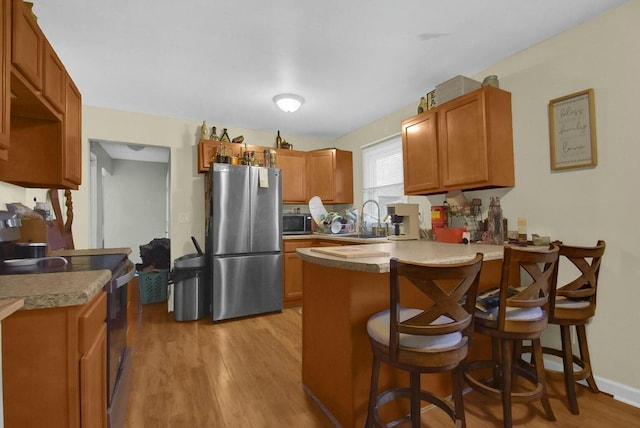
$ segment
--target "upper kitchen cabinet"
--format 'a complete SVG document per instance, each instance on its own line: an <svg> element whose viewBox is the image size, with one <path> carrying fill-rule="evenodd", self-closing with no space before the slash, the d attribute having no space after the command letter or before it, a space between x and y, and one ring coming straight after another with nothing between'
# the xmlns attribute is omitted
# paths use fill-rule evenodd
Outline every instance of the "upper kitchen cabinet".
<svg viewBox="0 0 640 428"><path fill-rule="evenodd" d="M437 133L436 112L432 109L413 118L404 121L402 127L403 148L404 186L406 194L423 193L421 192L436 190L440 187L438 161Z"/></svg>
<svg viewBox="0 0 640 428"><path fill-rule="evenodd" d="M280 149L275 149L277 156L277 167L281 169L282 179L282 197L284 203L298 203L303 204L307 203L309 199L306 192L306 152L294 150Z"/></svg>
<svg viewBox="0 0 640 428"><path fill-rule="evenodd" d="M335 149L324 149L308 152L307 155L307 181L308 197L319 196L324 203L335 204L353 204L353 169L352 152Z"/></svg>
<svg viewBox="0 0 640 428"><path fill-rule="evenodd" d="M12 25L12 63L22 78L26 79L33 87L37 91L42 89L44 67L43 66L45 38L30 10L24 4L23 0L13 0Z"/></svg>
<svg viewBox="0 0 640 428"><path fill-rule="evenodd" d="M62 143L62 177L65 182L74 183L79 185L81 182L82 149L81 132L81 112L82 108L80 92L69 75L65 72L64 87L63 85L65 98L64 105L65 119L63 124L64 128L64 137Z"/></svg>
<svg viewBox="0 0 640 428"><path fill-rule="evenodd" d="M5 159L8 157L10 122L10 103L11 99L9 83L10 79L9 75L11 46L11 31L10 0L0 0L0 94L1 98L0 107L1 111L0 116L0 160Z"/></svg>
<svg viewBox="0 0 640 428"><path fill-rule="evenodd" d="M68 79L66 71L62 63L49 43L45 41L43 49L43 61L44 73L42 93L45 99L49 101L58 112L65 113L65 102L67 97L66 84Z"/></svg>
<svg viewBox="0 0 640 428"><path fill-rule="evenodd" d="M21 0L2 0L2 36L9 39L7 43L3 40L3 84L2 103L3 107L2 140L0 154L0 180L25 187L77 189L81 182L81 95L55 52L38 26L34 16ZM10 50L10 56L5 52L8 45ZM4 25L9 19L11 25ZM9 132L5 132L6 124Z"/></svg>
<svg viewBox="0 0 640 428"><path fill-rule="evenodd" d="M224 148L224 153L229 156L239 156L244 146L237 143L223 142L215 140L199 140L198 147L198 165L197 169L198 173L204 173L208 172L213 162L215 162L215 158L218 151Z"/></svg>
<svg viewBox="0 0 640 428"><path fill-rule="evenodd" d="M510 187L515 186L513 154L513 144L511 110L511 93L493 87L483 87L402 122L405 190L405 194L420 194L424 195L442 193L452 190L467 190L500 187Z"/></svg>

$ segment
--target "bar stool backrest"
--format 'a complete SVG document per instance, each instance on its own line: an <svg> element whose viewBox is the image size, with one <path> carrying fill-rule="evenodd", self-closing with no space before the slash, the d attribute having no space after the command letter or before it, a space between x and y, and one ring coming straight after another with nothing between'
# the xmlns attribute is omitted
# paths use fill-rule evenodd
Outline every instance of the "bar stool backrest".
<svg viewBox="0 0 640 428"><path fill-rule="evenodd" d="M605 241L599 240L595 247L585 247L565 245L558 242L560 260L568 260L577 269L573 269L574 277L560 286L557 285L558 279L558 274L556 274L556 291L552 297L551 306L551 314L578 319L591 318L595 313L598 279L602 259L606 246ZM564 299L575 302L575 305L563 305L568 310L564 311L560 310L561 305L556 305L556 299ZM563 269L564 274L570 269Z"/></svg>
<svg viewBox="0 0 640 428"><path fill-rule="evenodd" d="M554 291L559 248L557 244L552 244L546 249L521 249L505 245L500 286L500 299L497 316L498 331L519 333L536 332L542 331L546 327L550 298ZM540 309L540 315L534 318L514 316L517 312L538 313L536 308Z"/></svg>

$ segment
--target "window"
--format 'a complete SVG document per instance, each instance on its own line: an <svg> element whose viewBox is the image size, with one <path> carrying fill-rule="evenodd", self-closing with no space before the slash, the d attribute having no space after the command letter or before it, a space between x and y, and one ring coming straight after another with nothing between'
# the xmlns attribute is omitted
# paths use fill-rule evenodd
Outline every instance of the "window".
<svg viewBox="0 0 640 428"><path fill-rule="evenodd" d="M370 145L363 148L362 156L363 160L363 202L373 199L380 205L380 214L383 219L386 215L386 206L392 203L407 202L407 198L404 194L403 175L402 144L401 136L398 135ZM378 214L375 204L367 204L364 211L365 221L376 221Z"/></svg>

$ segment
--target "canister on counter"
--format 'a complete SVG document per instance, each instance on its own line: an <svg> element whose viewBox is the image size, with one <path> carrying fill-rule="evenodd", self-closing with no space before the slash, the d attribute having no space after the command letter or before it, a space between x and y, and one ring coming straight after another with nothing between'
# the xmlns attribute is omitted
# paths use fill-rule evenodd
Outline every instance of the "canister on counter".
<svg viewBox="0 0 640 428"><path fill-rule="evenodd" d="M432 206L431 211L432 235L434 240L436 240L436 230L439 228L443 228L448 227L448 221L447 214L445 206Z"/></svg>

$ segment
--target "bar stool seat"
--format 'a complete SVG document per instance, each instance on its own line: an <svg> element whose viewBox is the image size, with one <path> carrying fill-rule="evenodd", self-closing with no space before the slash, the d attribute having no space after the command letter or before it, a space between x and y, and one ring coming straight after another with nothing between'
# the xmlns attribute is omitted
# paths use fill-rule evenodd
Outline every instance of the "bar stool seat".
<svg viewBox="0 0 640 428"><path fill-rule="evenodd" d="M473 331L474 305L483 257L478 253L470 262L446 265L426 265L402 262L395 259L390 260L390 309L378 313L370 317L367 328L373 353L373 360L368 410L365 427L382 427L393 426L410 417L412 428L420 427L420 402L425 401L433 404L447 413L456 427L466 427L462 397L463 384L462 377L462 364L468 353L470 335ZM434 373L452 372L453 407L442 398L422 389L420 377L422 373ZM378 388L381 363L409 372L410 388L398 387L378 392ZM410 413L387 424L381 420L379 409L390 401L409 397ZM413 308L401 307L400 289L411 284L426 296L424 306Z"/></svg>

